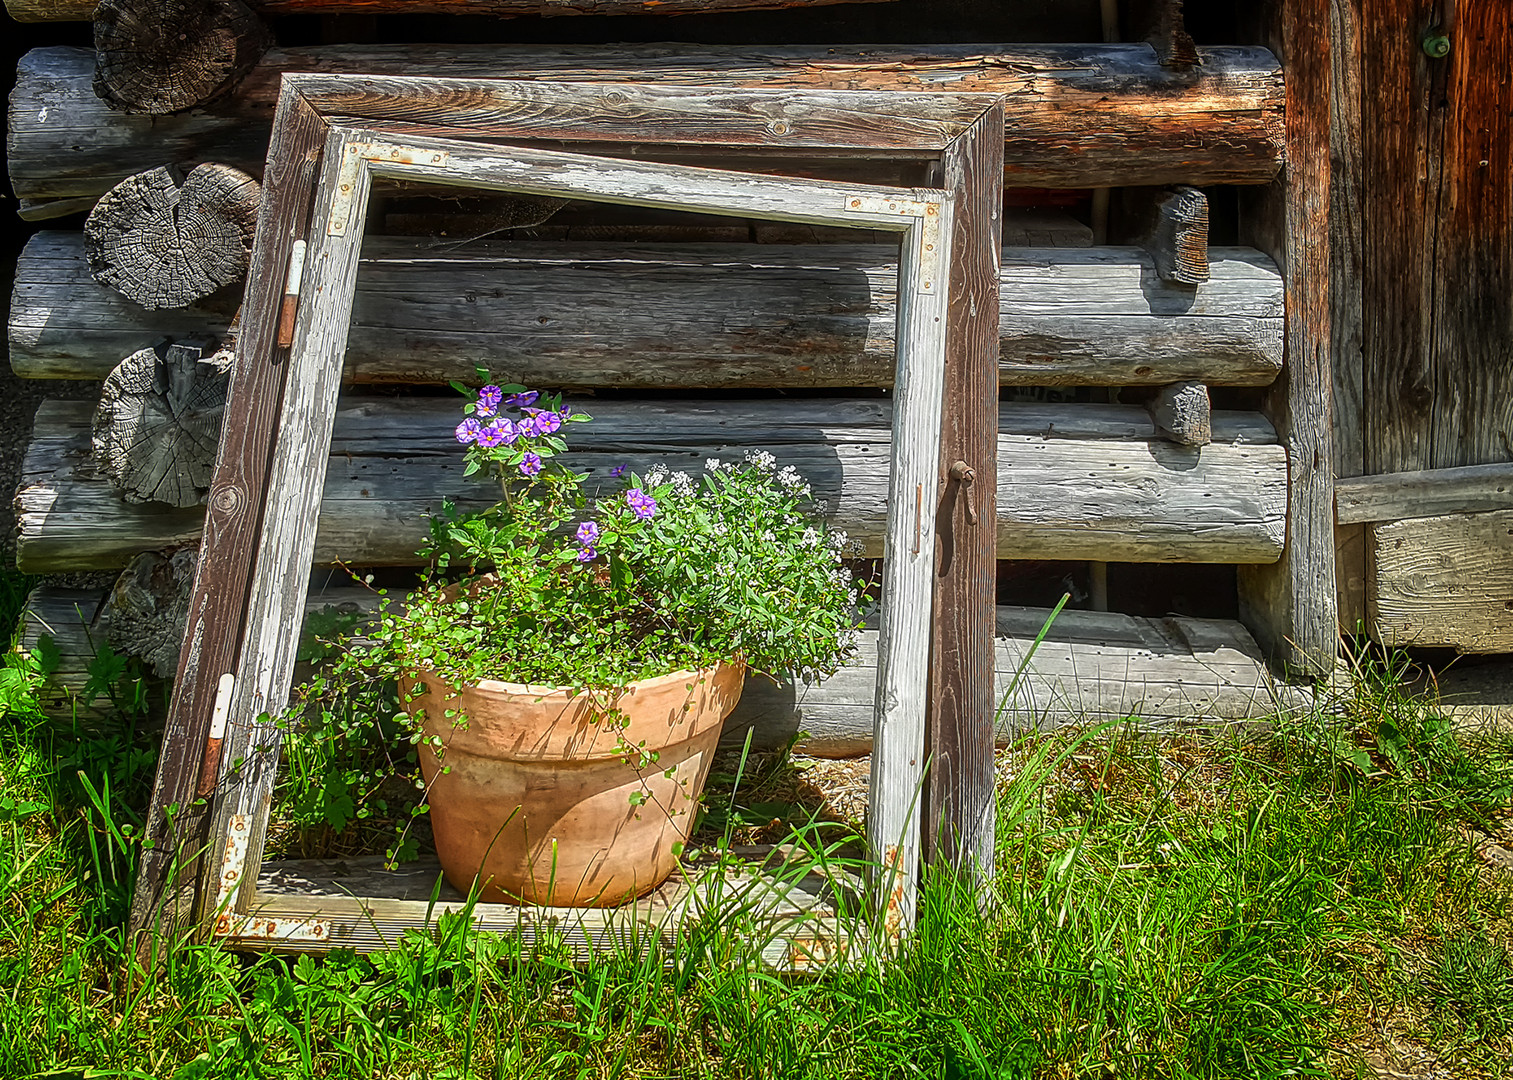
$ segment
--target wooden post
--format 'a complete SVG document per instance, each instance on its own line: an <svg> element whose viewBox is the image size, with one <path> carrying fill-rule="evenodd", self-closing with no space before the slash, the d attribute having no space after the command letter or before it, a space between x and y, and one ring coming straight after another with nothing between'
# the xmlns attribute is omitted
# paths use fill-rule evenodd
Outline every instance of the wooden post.
<svg viewBox="0 0 1513 1080"><path fill-rule="evenodd" d="M986 880L993 869L995 830L993 790L994 713L993 666L996 560L996 467L998 424L998 294L1002 191L1003 105L994 105L944 154L944 185L958 194L954 241L966 270L949 297L941 455L942 495L937 514L938 557L932 635L931 696L926 746L927 774L923 838L925 861L942 862Z"/></svg>
<svg viewBox="0 0 1513 1080"><path fill-rule="evenodd" d="M271 326L258 325L256 333L240 336L227 407L227 414L245 421L225 426L207 505L205 532L163 745L145 826L144 848L129 919L139 961L145 963L167 943L149 931L155 926L169 934L191 916L194 868L204 842L205 806L198 790L220 675L235 671L247 601L247 585L259 544L263 505L253 494L264 490L269 463L266 448L247 438L249 433L270 427L282 404L286 350L275 350ZM246 292L250 300L275 308L278 304L294 239L304 230L307 207L289 204L279 217L266 202L261 209ZM293 99L287 105L288 123L276 130L270 145L268 175L295 175L300 189L310 189L327 127L315 111Z"/></svg>
<svg viewBox="0 0 1513 1080"><path fill-rule="evenodd" d="M1273 0L1264 7L1262 38L1281 59L1286 71L1286 165L1282 179L1242 198L1242 226L1253 244L1270 254L1283 269L1286 306L1284 373L1268 395L1265 408L1289 452L1288 545L1275 565L1241 567L1238 580L1241 617L1267 652L1288 670L1316 677L1332 671L1339 647L1334 552L1334 467L1331 425L1329 226L1330 170L1330 28L1327 8L1311 0Z"/></svg>

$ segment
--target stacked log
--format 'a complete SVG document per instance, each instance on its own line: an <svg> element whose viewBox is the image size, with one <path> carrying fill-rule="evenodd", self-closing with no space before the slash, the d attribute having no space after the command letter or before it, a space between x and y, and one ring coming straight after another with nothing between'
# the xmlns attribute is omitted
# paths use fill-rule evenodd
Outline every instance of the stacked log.
<svg viewBox="0 0 1513 1080"><path fill-rule="evenodd" d="M1285 539L1286 453L1258 413L1216 413L1210 446L1185 448L1159 438L1150 415L1143 407L1007 404L1000 408L998 516L1000 558L1098 559L1102 561L1264 563L1278 559ZM849 532L869 556L881 555L889 458L889 403L885 400L816 399L742 402L582 402L597 422L575 432L575 449L562 460L571 469L601 479L621 463L642 474L658 463L697 473L707 457L739 458L746 449L765 448L807 476L830 521ZM452 400L350 399L338 415L324 491L316 560L364 565L411 565L427 530L426 519L451 498L463 509L491 502L486 486L465 479L451 430L459 414ZM17 495L18 563L25 572L121 567L138 551L193 544L201 528L202 510L134 505L117 498L89 455L90 406L76 402L43 403Z"/></svg>
<svg viewBox="0 0 1513 1080"><path fill-rule="evenodd" d="M11 103L7 166L24 217L43 218L86 208L119 180L166 162L216 161L257 172L265 155L279 76L285 71L304 71L612 82L647 80L673 84L781 88L823 88L1004 94L1007 114L1006 182L1017 186L1080 187L1119 185L1266 183L1281 168L1282 78L1276 59L1264 49L1235 47L1200 50L1200 65L1187 71L1162 67L1151 45L983 45L912 48L717 47L665 45L588 47L434 46L349 46L270 50L230 94L203 108L168 117L142 117L112 111L93 91L95 56L89 49L35 49L21 60ZM767 163L784 158L781 148L766 147L762 156Z"/></svg>
<svg viewBox="0 0 1513 1080"><path fill-rule="evenodd" d="M897 252L884 247L841 245L626 245L491 243L454 248L390 237L371 237L365 244L348 344L346 378L354 382L438 383L472 377L477 362L524 384L587 387L878 387L892 382ZM1189 379L1212 385L1258 386L1270 383L1281 368L1282 298L1280 279L1270 261L1249 249L1214 248L1210 280L1192 288L1160 282L1150 256L1139 248L1004 249L1001 276L1001 382L1005 385L1161 385ZM26 378L102 378L127 354L165 338L220 338L235 311L235 299L222 296L180 310L147 312L91 280L78 234L43 232L31 239L18 265L9 325L12 367Z"/></svg>

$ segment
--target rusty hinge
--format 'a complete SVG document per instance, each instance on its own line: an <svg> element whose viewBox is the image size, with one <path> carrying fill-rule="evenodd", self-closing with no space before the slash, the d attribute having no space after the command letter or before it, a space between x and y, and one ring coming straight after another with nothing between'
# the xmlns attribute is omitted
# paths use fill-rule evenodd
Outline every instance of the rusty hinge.
<svg viewBox="0 0 1513 1080"><path fill-rule="evenodd" d="M388 161L412 165L445 166L449 156L447 151L419 149L396 144L376 143L349 143L345 147L327 230L329 235L344 235L350 223L359 173L366 161Z"/></svg>
<svg viewBox="0 0 1513 1080"><path fill-rule="evenodd" d="M919 217L922 226L917 230L918 245L917 258L920 271L918 292L935 293L940 278L941 262L941 203L882 196L850 195L845 198L844 209L857 213Z"/></svg>

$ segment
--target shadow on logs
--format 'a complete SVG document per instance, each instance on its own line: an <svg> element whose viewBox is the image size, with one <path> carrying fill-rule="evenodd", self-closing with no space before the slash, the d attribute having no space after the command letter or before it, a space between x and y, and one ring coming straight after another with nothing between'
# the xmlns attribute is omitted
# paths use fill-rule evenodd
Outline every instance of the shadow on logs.
<svg viewBox="0 0 1513 1080"><path fill-rule="evenodd" d="M202 348L192 345L169 345L162 357L154 348L143 349L124 359L106 379L92 425L92 449L96 462L128 502L159 502L178 507L198 506L209 488L216 455L232 360L229 350L202 359Z"/></svg>
<svg viewBox="0 0 1513 1080"><path fill-rule="evenodd" d="M194 168L186 178L167 165L128 177L105 194L92 211L85 226L85 249L93 278L151 310L185 307L246 276L260 199L260 185L248 175L227 165L208 163Z"/></svg>

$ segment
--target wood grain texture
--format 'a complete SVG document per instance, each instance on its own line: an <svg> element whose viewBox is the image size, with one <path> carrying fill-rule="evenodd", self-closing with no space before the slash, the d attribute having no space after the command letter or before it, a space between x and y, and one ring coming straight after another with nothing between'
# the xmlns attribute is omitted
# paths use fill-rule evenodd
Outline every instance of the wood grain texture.
<svg viewBox="0 0 1513 1080"><path fill-rule="evenodd" d="M365 240L344 376L354 382L436 382L472 378L475 362L528 385L651 387L880 386L890 383L896 300L896 250L871 245L627 244L477 242L458 248L386 236ZM1000 276L1000 380L1004 385L1157 384L1192 378L1213 385L1266 385L1281 369L1283 284L1271 260L1250 248L1214 248L1211 280L1191 290L1160 283L1149 256L1137 247L1118 248L1004 248ZM42 232L30 239L18 264L9 324L11 366L26 378L101 378L126 354L165 338L220 337L235 310L218 299L172 312L147 312L91 281L78 233Z"/></svg>
<svg viewBox="0 0 1513 1080"><path fill-rule="evenodd" d="M312 15L436 14L511 17L530 15L548 17L569 15L706 14L833 5L844 3L877 3L891 0L369 0L367 0L259 0L251 6L267 16ZM6 0L5 6L12 19L23 22L89 21L96 8L94 0Z"/></svg>
<svg viewBox="0 0 1513 1080"><path fill-rule="evenodd" d="M1158 429L1163 436L1180 445L1203 446L1212 441L1211 404L1207 387L1200 382L1186 381L1161 387L1147 405Z"/></svg>
<svg viewBox="0 0 1513 1080"><path fill-rule="evenodd" d="M192 809L219 675L235 670L245 609L245 585L258 545L263 507L259 498L269 462L254 433L272 423L280 407L285 369L273 346L271 326L247 326L239 337L227 411L241 422L224 432L206 510L197 517L195 533L203 532L203 543L163 746L144 828L144 852L132 902L130 926L143 950L153 945L147 927L176 924L192 915L193 897L178 895L181 882L192 893L192 867L203 841L203 817ZM248 301L275 306L283 288L284 270L294 238L305 229L305 200L262 205L247 286ZM273 133L265 176L270 182L309 187L326 127L314 113L290 100L285 124ZM170 828L169 809L177 811Z"/></svg>
<svg viewBox="0 0 1513 1080"><path fill-rule="evenodd" d="M1513 463L1494 464L1356 477L1339 481L1336 486L1336 520L1341 525L1365 522L1429 517L1513 508Z"/></svg>
<svg viewBox="0 0 1513 1080"><path fill-rule="evenodd" d="M1286 369L1268 396L1267 409L1288 451L1290 481L1286 553L1276 565L1243 568L1239 575L1240 616L1273 658L1290 670L1321 675L1333 670L1338 650L1338 602L1335 583L1333 462L1330 408L1332 384L1329 244L1330 174L1330 67L1328 11L1312 0L1276 0L1261 7L1266 37L1287 64L1287 165L1282 181L1242 201L1242 236L1275 257L1283 269L1286 297Z"/></svg>
<svg viewBox="0 0 1513 1080"><path fill-rule="evenodd" d="M148 309L181 308L246 277L258 212L260 186L240 170L212 163L198 166L185 177L165 166L127 178L109 191L92 210L85 227L86 250L94 278Z"/></svg>
<svg viewBox="0 0 1513 1080"><path fill-rule="evenodd" d="M992 737L1000 747L1032 729L1133 716L1155 729L1184 722L1266 719L1278 708L1293 709L1305 700L1301 694L1270 677L1257 646L1239 623L1215 620L1143 619L1120 614L1067 611L1058 618L1011 698L1012 710L993 720ZM749 678L737 709L727 719L721 746L740 751L749 731L754 750L781 750L800 734L799 752L826 758L854 757L871 752L877 633L875 627L862 632L855 658L832 677L810 683L788 679ZM62 657L47 683L50 716L70 717L89 676L86 668L96 652L92 643L109 630L108 621L96 618L105 593L48 586L33 590L23 616L20 647L32 650L43 633L51 636ZM1048 609L997 606L993 632L994 702L1004 700L1026 651L1049 615ZM375 608L374 593L355 587L322 587L307 594L305 612L361 613Z"/></svg>
<svg viewBox="0 0 1513 1080"><path fill-rule="evenodd" d="M1383 0L1360 17L1360 97L1359 174L1363 311L1365 473L1389 473L1513 461L1513 79L1513 36L1506 5L1495 0ZM1427 56L1420 43L1431 29L1449 35L1451 52L1440 60Z"/></svg>
<svg viewBox="0 0 1513 1080"><path fill-rule="evenodd" d="M946 359L940 454L941 498L936 513L936 576L930 664L931 680L925 752L927 775L923 796L922 853L926 862L942 862L982 881L991 878L994 862L994 694L992 637L996 561L998 390L999 372L1000 246L1003 110L995 105L947 149L942 160L942 183L956 194L956 247L962 272L948 296Z"/></svg>
<svg viewBox="0 0 1513 1080"><path fill-rule="evenodd" d="M1160 439L1146 410L1138 406L1046 406L1006 402L998 411L998 557L1177 562L1265 562L1281 554L1285 531L1286 457L1269 424L1256 414L1214 412L1212 445L1188 449ZM885 513L890 414L886 400L819 399L754 402L579 402L596 422L574 432L575 449L564 461L599 478L624 461L639 469L658 462L697 472L707 456L737 456L747 448L764 447L805 474L829 508L829 518L878 555ZM357 399L340 410L323 496L323 513L315 556L322 563L413 565L428 514L439 510L443 497L468 507L485 505L490 497L484 486L463 479L452 431L459 413L448 400ZM202 526L200 511L124 505L88 464L88 403L48 402L40 410L17 497L18 562L31 573L122 566L136 552L195 542Z"/></svg>
<svg viewBox="0 0 1513 1080"><path fill-rule="evenodd" d="M247 863L254 867L261 863L279 755L283 715L287 706L309 578L341 374L341 356L347 333L368 195L369 173L345 167L349 138L333 128L327 134L311 220L300 304L301 312L286 368L281 412L247 437L258 441L271 458L260 494L267 504L250 583L241 647L221 753L229 765L214 804L209 836L225 838L234 815L248 823ZM278 319L279 303L248 305L245 332L263 334ZM337 235L328 227L338 196L350 197L353 208L349 230ZM308 183L279 187L276 202L303 205L312 189ZM222 869L208 860L200 884L202 900L212 896ZM242 887L235 892L230 909L243 914L252 908L254 889Z"/></svg>
<svg viewBox="0 0 1513 1080"><path fill-rule="evenodd" d="M189 109L223 95L254 66L274 40L266 25L243 0L101 0L92 17L96 57L94 91L109 107L132 114L164 115Z"/></svg>
<svg viewBox="0 0 1513 1080"><path fill-rule="evenodd" d="M1368 526L1374 560L1367 586L1371 634L1377 641L1394 646L1449 646L1468 653L1513 652L1513 511L1503 510L1484 513L1448 515Z"/></svg>
<svg viewBox="0 0 1513 1080"><path fill-rule="evenodd" d="M51 213L44 201L97 197L126 176L164 163L215 160L250 169L261 167L279 75L285 71L622 82L637 79L661 84L1005 94L1007 179L1016 186L1081 187L1091 182L1127 184L1266 182L1277 173L1281 157L1283 99L1281 72L1273 54L1258 48L1200 49L1202 64L1189 73L1162 69L1149 45L995 45L853 48L680 46L555 47L477 46L349 46L271 51L231 96L205 109L149 122L109 111L92 93L93 53L68 47L32 50L19 63L9 120L8 167L14 191L33 219Z"/></svg>

